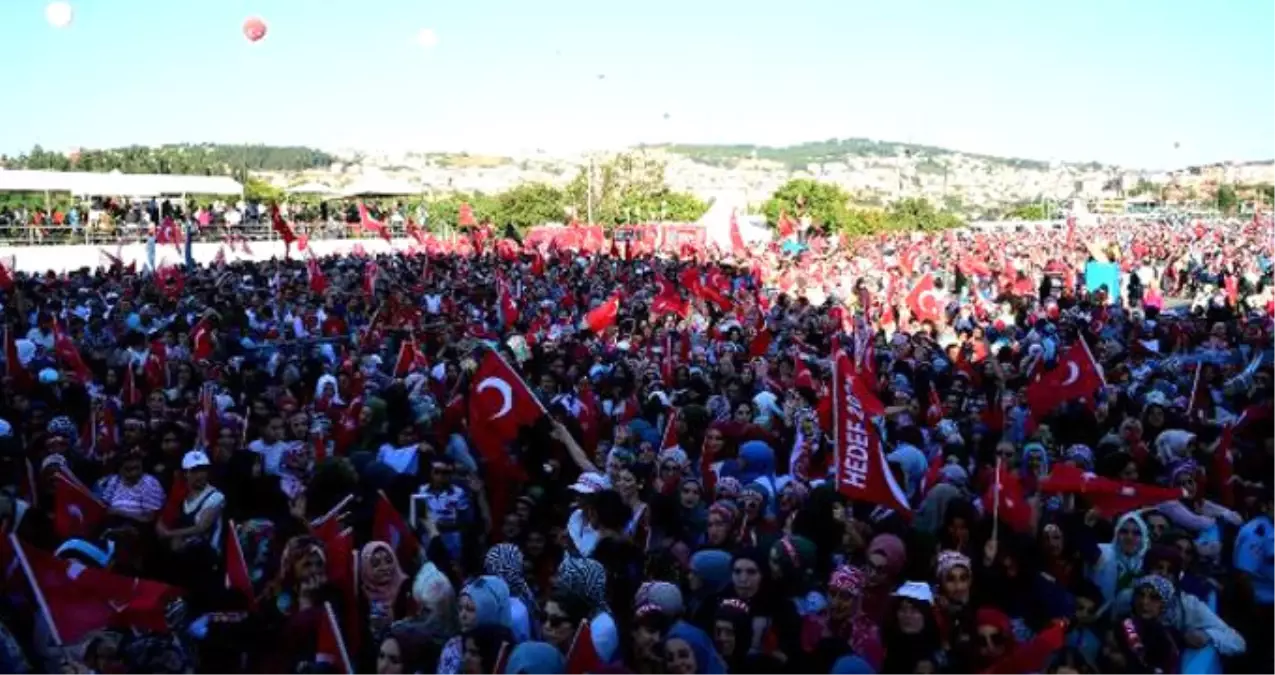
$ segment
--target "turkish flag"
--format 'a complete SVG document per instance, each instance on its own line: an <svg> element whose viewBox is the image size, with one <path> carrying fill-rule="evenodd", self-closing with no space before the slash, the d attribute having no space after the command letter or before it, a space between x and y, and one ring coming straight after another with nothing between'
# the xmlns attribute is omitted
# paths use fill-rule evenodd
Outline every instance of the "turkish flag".
<svg viewBox="0 0 1275 675"><path fill-rule="evenodd" d="M58 361L71 370L75 379L81 383L86 383L92 380L92 373L84 361L73 340L63 332L58 322L55 321L53 327L54 351Z"/></svg>
<svg viewBox="0 0 1275 675"><path fill-rule="evenodd" d="M273 204L270 209L271 221L272 229L278 234L285 244L285 256L286 258L293 242L297 241L297 236L290 224L286 222L281 213L278 204Z"/></svg>
<svg viewBox="0 0 1275 675"><path fill-rule="evenodd" d="M585 619L580 623L567 654L565 672L570 675L583 675L589 673L599 672L605 665L594 644L589 620Z"/></svg>
<svg viewBox="0 0 1275 675"><path fill-rule="evenodd" d="M170 528L174 527L182 512L183 503L190 492L183 472L175 469L173 481L167 494L165 503L159 515L159 522Z"/></svg>
<svg viewBox="0 0 1275 675"><path fill-rule="evenodd" d="M308 281L311 292L317 295L322 295L326 290L328 286L328 281L321 269L316 258L310 256L307 261L307 265Z"/></svg>
<svg viewBox="0 0 1275 675"><path fill-rule="evenodd" d="M750 341L748 349L748 356L751 358L763 357L768 351L773 339L773 334L767 326L763 325L756 333Z"/></svg>
<svg viewBox="0 0 1275 675"><path fill-rule="evenodd" d="M1110 517L1142 508L1180 499L1183 495L1182 489L1130 482L1123 482L1093 474L1068 464L1054 465L1049 474L1039 482L1038 488L1042 493L1065 494L1080 494L1086 497L1095 510L1104 516Z"/></svg>
<svg viewBox="0 0 1275 675"><path fill-rule="evenodd" d="M1044 373L1026 387L1025 396L1034 416L1044 417L1062 404L1072 400L1085 399L1092 402L1096 391L1107 384L1083 339L1078 339L1059 360L1056 367Z"/></svg>
<svg viewBox="0 0 1275 675"><path fill-rule="evenodd" d="M414 369L429 369L428 361L423 353L419 351L414 334L402 341L393 372L395 377L404 377Z"/></svg>
<svg viewBox="0 0 1275 675"><path fill-rule="evenodd" d="M243 551L239 542L234 520L227 521L224 563L226 570L225 584L227 588L238 592L248 599L250 609L255 611L257 607L255 593Z"/></svg>
<svg viewBox="0 0 1275 675"><path fill-rule="evenodd" d="M941 303L939 297L932 274L926 274L909 293L906 297L905 301L913 317L921 321L939 322L943 318L945 309Z"/></svg>
<svg viewBox="0 0 1275 675"><path fill-rule="evenodd" d="M504 278L497 278L497 291L500 316L504 330L511 330L516 324L519 314L517 304L507 282Z"/></svg>
<svg viewBox="0 0 1275 675"><path fill-rule="evenodd" d="M370 230L375 232L388 243L392 243L388 227L383 222L375 220L371 217L365 204L361 200L357 206L358 212L360 219L360 225L363 229Z"/></svg>
<svg viewBox="0 0 1275 675"><path fill-rule="evenodd" d="M525 479L525 471L514 463L506 446L518 438L520 429L533 426L546 414L546 410L519 375L494 351L489 350L483 356L471 379L468 400L468 426L471 439L487 469L487 481L494 487L490 492L493 524L500 524L509 505L511 491L507 489Z"/></svg>
<svg viewBox="0 0 1275 675"><path fill-rule="evenodd" d="M614 325L617 319L620 305L620 298L618 294L614 294L603 303L586 314L581 322L581 329L588 330L596 334L600 334L610 327Z"/></svg>
<svg viewBox="0 0 1275 675"><path fill-rule="evenodd" d="M731 247L731 254L735 256L744 256L747 252L747 248L742 236L738 222L736 212L732 209L729 225L729 232Z"/></svg>
<svg viewBox="0 0 1275 675"><path fill-rule="evenodd" d="M910 518L911 510L905 491L899 486L889 467L875 419L884 413L884 406L854 374L847 355L841 353L834 355L832 402L837 455L836 480L838 491L850 499L876 504L892 509Z"/></svg>
<svg viewBox="0 0 1275 675"><path fill-rule="evenodd" d="M383 491L378 491L378 498L375 508L371 538L389 544L394 550L400 562L410 569L414 568L422 553L420 543L402 516L395 508Z"/></svg>
<svg viewBox="0 0 1275 675"><path fill-rule="evenodd" d="M54 524L57 535L63 540L96 536L107 516L107 507L94 496L88 489L59 472L54 477Z"/></svg>
<svg viewBox="0 0 1275 675"><path fill-rule="evenodd" d="M1056 621L1026 643L1021 645L994 663L981 673L991 675L1040 672L1045 669L1051 657L1064 646L1068 623L1064 621Z"/></svg>
<svg viewBox="0 0 1275 675"><path fill-rule="evenodd" d="M472 206L467 202L462 202L458 209L458 226L463 227L470 227L475 225L476 221L473 212Z"/></svg>
<svg viewBox="0 0 1275 675"><path fill-rule="evenodd" d="M998 518L1016 532L1029 533L1032 528L1032 508L1024 496L1022 486L1017 474L1001 463L997 470L997 477L988 488L983 498L983 503L988 507L996 510Z"/></svg>
<svg viewBox="0 0 1275 675"><path fill-rule="evenodd" d="M31 547L10 534L0 554L0 561L8 569L17 559L26 575L30 590L43 611L57 641L62 644L75 644L91 632L108 628L131 628L159 632L168 632L165 610L170 603L182 595L180 589L158 582L130 577L88 567L77 561L62 560L47 552Z"/></svg>
<svg viewBox="0 0 1275 675"><path fill-rule="evenodd" d="M659 448L660 452L669 449L679 447L679 443L676 428L679 415L678 409L673 409L668 419Z"/></svg>
<svg viewBox="0 0 1275 675"><path fill-rule="evenodd" d="M339 623L330 603L325 602L323 607L324 613L320 620L316 644L316 662L327 664L337 672L353 675L354 671Z"/></svg>
<svg viewBox="0 0 1275 675"><path fill-rule="evenodd" d="M673 284L663 277L657 277L656 282L660 289L659 293L651 300L650 311L653 320L667 314L674 314L685 319L689 314L689 303L681 295Z"/></svg>
<svg viewBox="0 0 1275 675"><path fill-rule="evenodd" d="M192 332L192 358L196 363L212 358L215 348L213 336L213 329L210 320L206 318L199 321Z"/></svg>

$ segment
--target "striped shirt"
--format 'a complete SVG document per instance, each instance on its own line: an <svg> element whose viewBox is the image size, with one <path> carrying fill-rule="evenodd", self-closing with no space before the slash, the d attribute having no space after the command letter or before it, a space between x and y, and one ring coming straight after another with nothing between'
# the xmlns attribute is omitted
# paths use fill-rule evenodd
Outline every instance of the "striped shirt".
<svg viewBox="0 0 1275 675"><path fill-rule="evenodd" d="M101 489L101 497L108 507L122 513L139 517L146 517L152 515L162 509L166 500L166 495L160 482L152 475L146 474L134 485L126 485L116 474L105 479Z"/></svg>

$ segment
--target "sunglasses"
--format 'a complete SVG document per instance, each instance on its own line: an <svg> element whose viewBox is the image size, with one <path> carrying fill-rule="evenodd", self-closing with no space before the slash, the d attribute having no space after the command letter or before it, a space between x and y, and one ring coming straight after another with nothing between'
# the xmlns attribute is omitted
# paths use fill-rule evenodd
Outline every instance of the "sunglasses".
<svg viewBox="0 0 1275 675"><path fill-rule="evenodd" d="M568 617L556 614L542 613L542 622L552 627L556 627L570 624L572 620Z"/></svg>

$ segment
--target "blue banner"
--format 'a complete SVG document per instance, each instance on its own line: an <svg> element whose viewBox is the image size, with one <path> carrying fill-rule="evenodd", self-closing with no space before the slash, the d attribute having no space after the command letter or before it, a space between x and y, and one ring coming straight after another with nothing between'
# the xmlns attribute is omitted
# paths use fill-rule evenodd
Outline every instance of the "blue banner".
<svg viewBox="0 0 1275 675"><path fill-rule="evenodd" d="M1109 300L1111 304L1119 304L1121 297L1121 273L1119 265L1115 263L1108 263L1088 262L1084 270L1086 289L1091 294L1106 286Z"/></svg>

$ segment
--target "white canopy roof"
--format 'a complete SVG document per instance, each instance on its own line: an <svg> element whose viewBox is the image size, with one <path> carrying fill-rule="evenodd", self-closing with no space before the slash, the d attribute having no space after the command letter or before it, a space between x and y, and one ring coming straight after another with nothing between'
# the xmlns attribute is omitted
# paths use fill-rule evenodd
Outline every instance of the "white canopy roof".
<svg viewBox="0 0 1275 675"><path fill-rule="evenodd" d="M341 192L346 197L378 197L409 196L419 194L423 191L419 188L405 181L384 176L363 176Z"/></svg>
<svg viewBox="0 0 1275 675"><path fill-rule="evenodd" d="M338 192L327 185L317 182L307 182L300 185L285 189L288 194L318 195L334 195Z"/></svg>
<svg viewBox="0 0 1275 675"><path fill-rule="evenodd" d="M55 192L94 196L148 196L198 194L215 194L219 195L242 194L243 187L231 178L223 176L197 176L162 174L124 174L117 171L106 173L41 171L30 170L0 170L0 192Z"/></svg>

